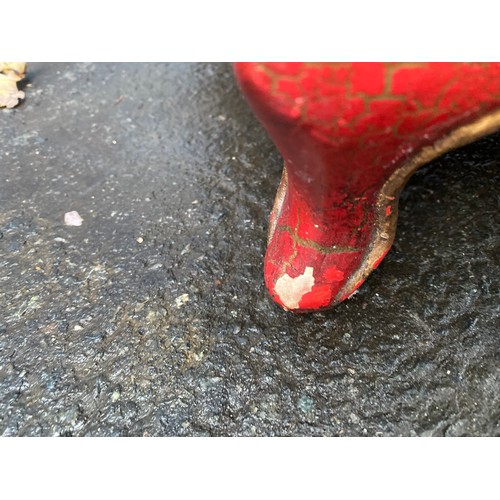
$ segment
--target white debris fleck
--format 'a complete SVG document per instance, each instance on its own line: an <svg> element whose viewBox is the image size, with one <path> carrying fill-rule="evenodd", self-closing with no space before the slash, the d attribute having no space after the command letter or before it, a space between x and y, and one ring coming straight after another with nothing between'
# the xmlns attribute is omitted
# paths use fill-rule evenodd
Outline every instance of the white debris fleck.
<svg viewBox="0 0 500 500"><path fill-rule="evenodd" d="M275 290L284 306L289 309L295 309L299 308L299 303L301 299L306 293L310 292L314 284L315 280L313 276L313 267L306 267L303 274L293 278L286 274L282 276L276 281Z"/></svg>
<svg viewBox="0 0 500 500"><path fill-rule="evenodd" d="M77 211L71 211L64 214L64 224L70 226L81 226L83 221L83 220Z"/></svg>
<svg viewBox="0 0 500 500"><path fill-rule="evenodd" d="M83 330L83 327L81 325L77 324L73 327L74 332L75 331L79 331Z"/></svg>
<svg viewBox="0 0 500 500"><path fill-rule="evenodd" d="M140 244L143 243L144 240L143 237L139 236L136 240L136 242Z"/></svg>
<svg viewBox="0 0 500 500"><path fill-rule="evenodd" d="M177 308L179 308L181 307L189 301L189 294L186 293L179 296L175 299L175 304Z"/></svg>
<svg viewBox="0 0 500 500"><path fill-rule="evenodd" d="M355 424L359 423L360 419L356 414L352 413L350 415L350 419L353 424Z"/></svg>

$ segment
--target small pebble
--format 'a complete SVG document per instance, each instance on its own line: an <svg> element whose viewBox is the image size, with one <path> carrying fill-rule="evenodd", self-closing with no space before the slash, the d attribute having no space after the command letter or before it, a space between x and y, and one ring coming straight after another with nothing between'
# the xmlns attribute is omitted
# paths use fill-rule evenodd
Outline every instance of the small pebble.
<svg viewBox="0 0 500 500"><path fill-rule="evenodd" d="M70 226L81 226L83 221L83 220L77 211L71 211L64 214L64 224Z"/></svg>
<svg viewBox="0 0 500 500"><path fill-rule="evenodd" d="M302 395L299 400L298 403L298 407L303 411L307 413L312 411L314 406L314 401L310 396L306 395Z"/></svg>
<svg viewBox="0 0 500 500"><path fill-rule="evenodd" d="M189 295L186 293L177 297L175 300L176 307L179 308L181 307L189 301Z"/></svg>
<svg viewBox="0 0 500 500"><path fill-rule="evenodd" d="M136 240L138 244L139 242L139 244L143 243L144 239L142 237L138 237Z"/></svg>

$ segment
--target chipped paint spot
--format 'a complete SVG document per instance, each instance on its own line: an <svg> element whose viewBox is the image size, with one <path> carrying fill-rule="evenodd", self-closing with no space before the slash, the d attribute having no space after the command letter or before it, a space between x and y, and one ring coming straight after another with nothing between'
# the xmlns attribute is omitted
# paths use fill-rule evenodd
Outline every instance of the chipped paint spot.
<svg viewBox="0 0 500 500"><path fill-rule="evenodd" d="M293 278L286 274L282 275L276 282L274 289L280 300L287 309L295 309L299 308L299 303L301 299L306 293L310 292L314 284L315 280L313 276L313 267L306 267L303 274Z"/></svg>

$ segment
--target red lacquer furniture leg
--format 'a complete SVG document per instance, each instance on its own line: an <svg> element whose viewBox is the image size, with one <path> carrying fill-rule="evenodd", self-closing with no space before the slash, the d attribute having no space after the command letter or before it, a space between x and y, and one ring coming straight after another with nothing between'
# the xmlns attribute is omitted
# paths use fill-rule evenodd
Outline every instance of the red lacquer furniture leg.
<svg viewBox="0 0 500 500"><path fill-rule="evenodd" d="M251 107L284 157L283 175L271 216L264 270L266 286L274 300L286 310L306 312L328 308L351 296L389 251L395 236L399 193L416 169L448 150L461 146L500 128L500 63L235 63L235 72L240 87Z"/></svg>

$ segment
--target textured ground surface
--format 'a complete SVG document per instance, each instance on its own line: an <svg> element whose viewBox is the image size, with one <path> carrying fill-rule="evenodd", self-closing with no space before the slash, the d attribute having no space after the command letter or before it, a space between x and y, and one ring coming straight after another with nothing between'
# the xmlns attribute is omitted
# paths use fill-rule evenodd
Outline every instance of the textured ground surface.
<svg viewBox="0 0 500 500"><path fill-rule="evenodd" d="M351 435L500 435L499 221L500 133L445 156L416 174L403 194L396 243L385 260L354 297L327 314L297 316L282 311L268 298L261 276L268 216L281 171L281 158L240 97L228 64L116 64L31 64L25 101L16 109L0 112L0 433L4 435ZM81 227L64 226L64 213L76 209L84 220Z"/></svg>

